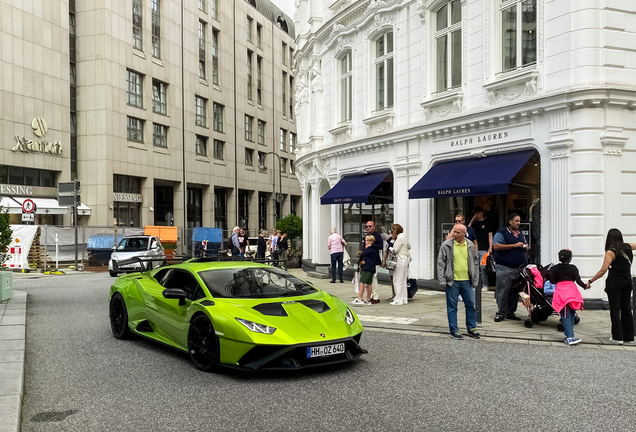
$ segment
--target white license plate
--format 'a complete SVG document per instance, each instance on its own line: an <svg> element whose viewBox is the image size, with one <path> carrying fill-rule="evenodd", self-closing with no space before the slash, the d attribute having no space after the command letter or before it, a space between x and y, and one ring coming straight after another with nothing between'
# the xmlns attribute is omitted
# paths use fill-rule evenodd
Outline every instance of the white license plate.
<svg viewBox="0 0 636 432"><path fill-rule="evenodd" d="M338 343L340 344L335 344L319 346L315 347L307 347L307 358L311 358L341 354L345 352L345 343Z"/></svg>
<svg viewBox="0 0 636 432"><path fill-rule="evenodd" d="M139 268L138 267L140 266L137 264L128 264L120 266L120 268L125 269Z"/></svg>

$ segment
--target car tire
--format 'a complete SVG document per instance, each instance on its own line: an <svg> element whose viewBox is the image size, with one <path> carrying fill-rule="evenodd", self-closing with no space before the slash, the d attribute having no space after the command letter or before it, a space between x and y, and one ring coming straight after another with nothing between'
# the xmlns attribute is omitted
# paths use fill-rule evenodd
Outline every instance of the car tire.
<svg viewBox="0 0 636 432"><path fill-rule="evenodd" d="M127 339L130 335L130 331L128 325L128 316L125 302L120 293L115 293L111 299L109 313L111 328L114 337L118 339Z"/></svg>
<svg viewBox="0 0 636 432"><path fill-rule="evenodd" d="M213 326L208 317L203 315L198 315L191 321L187 341L189 354L192 361L197 368L203 371L209 372L216 369L219 357L218 352L218 344L216 334Z"/></svg>
<svg viewBox="0 0 636 432"><path fill-rule="evenodd" d="M113 271L109 270L109 275L112 277L117 277L118 275L118 273Z"/></svg>

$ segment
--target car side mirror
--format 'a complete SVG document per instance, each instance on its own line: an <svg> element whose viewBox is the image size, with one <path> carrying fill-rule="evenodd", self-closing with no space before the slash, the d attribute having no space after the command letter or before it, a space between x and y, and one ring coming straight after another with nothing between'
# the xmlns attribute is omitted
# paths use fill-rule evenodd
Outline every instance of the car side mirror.
<svg viewBox="0 0 636 432"><path fill-rule="evenodd" d="M186 294L184 290L180 288L166 288L162 293L163 297L167 299L175 299L179 300L179 306L181 306L185 305Z"/></svg>

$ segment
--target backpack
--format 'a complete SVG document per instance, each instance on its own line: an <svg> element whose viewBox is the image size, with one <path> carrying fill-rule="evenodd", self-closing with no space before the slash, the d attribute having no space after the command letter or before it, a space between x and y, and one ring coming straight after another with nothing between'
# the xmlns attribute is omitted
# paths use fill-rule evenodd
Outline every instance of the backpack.
<svg viewBox="0 0 636 432"><path fill-rule="evenodd" d="M224 249L231 251L233 247L232 238L230 237L225 241L224 245Z"/></svg>

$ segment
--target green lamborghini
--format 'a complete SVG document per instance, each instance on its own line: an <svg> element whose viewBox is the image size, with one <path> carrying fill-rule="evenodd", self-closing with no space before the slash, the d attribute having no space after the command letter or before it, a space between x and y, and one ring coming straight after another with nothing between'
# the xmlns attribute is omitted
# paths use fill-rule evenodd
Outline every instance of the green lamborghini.
<svg viewBox="0 0 636 432"><path fill-rule="evenodd" d="M268 265L239 261L218 262L207 258L198 258L181 263L119 277L110 290L109 316L113 335L120 340L134 333L189 353L194 366L205 371L212 371L220 365L245 370L270 369L295 369L346 362L357 359L367 352L359 345L363 328L353 311L341 300L280 269Z"/></svg>

